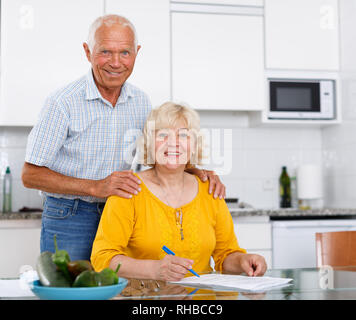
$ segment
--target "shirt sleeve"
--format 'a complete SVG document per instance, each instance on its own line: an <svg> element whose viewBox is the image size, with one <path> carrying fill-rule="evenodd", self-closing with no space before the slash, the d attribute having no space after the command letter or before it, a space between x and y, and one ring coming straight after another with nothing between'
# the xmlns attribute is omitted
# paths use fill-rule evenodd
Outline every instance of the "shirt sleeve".
<svg viewBox="0 0 356 320"><path fill-rule="evenodd" d="M34 165L50 167L56 158L58 152L63 145L67 137L69 124L69 117L63 106L52 98L48 98L41 112L37 123L30 132L27 143L25 161Z"/></svg>
<svg viewBox="0 0 356 320"><path fill-rule="evenodd" d="M99 271L109 266L111 259L117 255L127 255L126 248L134 228L135 218L133 200L131 199L127 199L116 196L110 196L106 203L102 214L92 249L91 258L91 262L95 270Z"/></svg>
<svg viewBox="0 0 356 320"><path fill-rule="evenodd" d="M212 255L215 263L215 270L222 271L222 266L225 259L230 253L237 252L246 253L246 250L239 247L237 239L234 231L234 227L232 218L228 208L224 200L217 200L216 219L215 233L216 239L216 246L214 251Z"/></svg>

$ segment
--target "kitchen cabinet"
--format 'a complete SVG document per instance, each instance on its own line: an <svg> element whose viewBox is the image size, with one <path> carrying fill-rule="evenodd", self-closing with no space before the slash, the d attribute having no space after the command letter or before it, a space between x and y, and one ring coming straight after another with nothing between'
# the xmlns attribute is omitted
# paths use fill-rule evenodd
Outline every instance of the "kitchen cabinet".
<svg viewBox="0 0 356 320"><path fill-rule="evenodd" d="M237 239L240 247L241 247L247 250L247 253L253 253L261 255L265 258L267 265L268 269L272 269L272 233L271 224L269 221L269 217L265 216L251 216L249 217L233 217L234 228Z"/></svg>
<svg viewBox="0 0 356 320"><path fill-rule="evenodd" d="M314 70L327 71L337 71L339 67L338 9L338 0L265 0L265 36L266 58L266 69L273 69Z"/></svg>
<svg viewBox="0 0 356 320"><path fill-rule="evenodd" d="M186 103L195 109L208 110L262 110L264 105L264 64L263 19L262 15L256 14L243 15L238 14L203 12L188 12L177 8L171 13L172 35L172 97L174 101Z"/></svg>
<svg viewBox="0 0 356 320"><path fill-rule="evenodd" d="M192 0L188 3L201 4L207 5L208 4L221 5L229 5L258 6L262 6L263 4L263 0ZM187 3L187 0L174 0L175 3Z"/></svg>
<svg viewBox="0 0 356 320"><path fill-rule="evenodd" d="M43 105L45 99L51 92L68 83L75 80L89 71L90 65L86 58L82 45L86 40L90 24L99 16L103 14L104 6L104 0L50 0L1 0L1 84L0 125L31 126L36 123L39 112Z"/></svg>
<svg viewBox="0 0 356 320"><path fill-rule="evenodd" d="M0 255L1 259L0 270L0 278L9 277L18 277L22 268L27 270L30 268L36 269L36 265L37 259L40 254L40 243L41 223L41 219L36 220L0 220Z"/></svg>
<svg viewBox="0 0 356 320"><path fill-rule="evenodd" d="M148 94L154 107L157 106L169 100L170 98L170 29L169 0L157 0L153 1L139 0L122 1L114 0L106 0L105 11L108 14L115 14L122 15L129 19L135 26L138 37L138 43L141 47L138 54L133 72L128 81L137 86Z"/></svg>
<svg viewBox="0 0 356 320"><path fill-rule="evenodd" d="M316 267L317 262L316 251L316 232L356 231L356 220L350 216L350 219L322 219L323 217L317 220L288 220L272 221L273 264L273 268L309 268Z"/></svg>

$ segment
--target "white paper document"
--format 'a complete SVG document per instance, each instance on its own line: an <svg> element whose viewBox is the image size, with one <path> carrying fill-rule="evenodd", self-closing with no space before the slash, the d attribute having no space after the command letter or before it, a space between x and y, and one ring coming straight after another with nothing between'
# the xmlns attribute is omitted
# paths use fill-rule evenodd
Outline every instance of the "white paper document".
<svg viewBox="0 0 356 320"><path fill-rule="evenodd" d="M206 274L199 277L188 277L176 282L170 282L173 283L194 287L198 287L222 289L236 289L248 291L265 291L271 289L288 285L294 279L288 278L284 278L268 277L264 276L260 277L253 277L236 275L218 274Z"/></svg>

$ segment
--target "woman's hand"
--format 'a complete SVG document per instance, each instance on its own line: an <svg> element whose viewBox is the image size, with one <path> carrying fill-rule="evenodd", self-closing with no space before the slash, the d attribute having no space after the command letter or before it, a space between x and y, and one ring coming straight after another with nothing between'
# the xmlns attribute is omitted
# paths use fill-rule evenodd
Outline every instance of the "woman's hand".
<svg viewBox="0 0 356 320"><path fill-rule="evenodd" d="M240 257L240 265L242 270L249 276L261 276L265 273L267 269L267 265L265 260L263 256L256 254L242 254Z"/></svg>
<svg viewBox="0 0 356 320"><path fill-rule="evenodd" d="M191 269L193 264L193 260L188 259L171 255L166 255L163 259L155 261L155 267L153 278L157 280L172 281L178 281L184 278L187 273Z"/></svg>
<svg viewBox="0 0 356 320"><path fill-rule="evenodd" d="M263 256L256 254L250 254L239 252L233 252L226 257L223 263L223 271L227 273L237 273L239 274L245 272L249 276L261 276L265 273L267 269L267 265L265 260Z"/></svg>

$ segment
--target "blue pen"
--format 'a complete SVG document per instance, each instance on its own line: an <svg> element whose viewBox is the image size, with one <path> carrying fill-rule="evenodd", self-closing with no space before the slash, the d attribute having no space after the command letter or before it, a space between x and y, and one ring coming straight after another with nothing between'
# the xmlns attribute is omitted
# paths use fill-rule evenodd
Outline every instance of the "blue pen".
<svg viewBox="0 0 356 320"><path fill-rule="evenodd" d="M169 247L163 246L162 248L166 253L171 255L175 255L175 253L168 248ZM198 273L197 273L192 269L188 269L192 274L198 277L200 277Z"/></svg>

